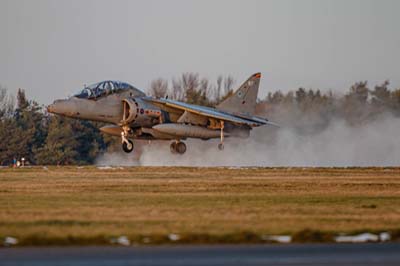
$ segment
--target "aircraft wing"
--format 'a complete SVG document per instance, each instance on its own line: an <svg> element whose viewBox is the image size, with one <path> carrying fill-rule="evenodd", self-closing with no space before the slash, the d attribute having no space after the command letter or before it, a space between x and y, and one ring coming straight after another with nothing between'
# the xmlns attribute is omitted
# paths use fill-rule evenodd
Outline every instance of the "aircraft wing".
<svg viewBox="0 0 400 266"><path fill-rule="evenodd" d="M220 120L231 122L237 124L248 125L253 127L268 124L273 124L268 121L257 117L251 118L243 118L217 110L213 108L189 104L173 100L165 99L156 99L148 97L143 98L147 101L162 104L169 107L178 109L183 111L187 111L195 114L204 116Z"/></svg>

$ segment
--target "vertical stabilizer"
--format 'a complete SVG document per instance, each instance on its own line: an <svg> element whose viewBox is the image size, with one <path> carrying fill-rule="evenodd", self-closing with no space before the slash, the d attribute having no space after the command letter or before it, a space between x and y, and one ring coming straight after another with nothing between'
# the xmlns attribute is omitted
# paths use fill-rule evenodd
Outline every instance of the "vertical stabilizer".
<svg viewBox="0 0 400 266"><path fill-rule="evenodd" d="M259 86L261 75L261 73L257 73L253 75L239 87L239 89L235 91L233 95L232 95L216 106L217 109L223 111L230 113L244 114L245 115L253 116L255 112L257 98Z"/></svg>

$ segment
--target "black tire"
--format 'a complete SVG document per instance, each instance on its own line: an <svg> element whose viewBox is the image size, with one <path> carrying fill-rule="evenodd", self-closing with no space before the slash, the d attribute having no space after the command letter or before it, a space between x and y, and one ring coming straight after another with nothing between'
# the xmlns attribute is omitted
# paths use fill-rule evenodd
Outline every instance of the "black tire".
<svg viewBox="0 0 400 266"><path fill-rule="evenodd" d="M220 151L224 150L224 146L221 142L219 145L218 143L218 148Z"/></svg>
<svg viewBox="0 0 400 266"><path fill-rule="evenodd" d="M128 143L124 142L123 141L122 148L125 151L123 152L129 153L133 151L134 147L134 145L132 141L130 140L128 140Z"/></svg>
<svg viewBox="0 0 400 266"><path fill-rule="evenodd" d="M176 144L176 152L180 154L184 154L186 151L186 146L184 142L180 142Z"/></svg>
<svg viewBox="0 0 400 266"><path fill-rule="evenodd" d="M170 150L172 154L176 154L177 153L176 148L176 142L172 142L170 145Z"/></svg>

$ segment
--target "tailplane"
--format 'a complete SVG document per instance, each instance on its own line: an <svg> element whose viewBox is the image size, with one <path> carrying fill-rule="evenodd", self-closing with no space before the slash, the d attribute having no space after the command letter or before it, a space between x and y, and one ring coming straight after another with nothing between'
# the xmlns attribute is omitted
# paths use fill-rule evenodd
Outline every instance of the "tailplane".
<svg viewBox="0 0 400 266"><path fill-rule="evenodd" d="M216 106L217 109L223 111L235 114L241 114L253 116L255 112L256 104L261 75L261 73L257 73L253 75L236 90L233 95L232 95Z"/></svg>

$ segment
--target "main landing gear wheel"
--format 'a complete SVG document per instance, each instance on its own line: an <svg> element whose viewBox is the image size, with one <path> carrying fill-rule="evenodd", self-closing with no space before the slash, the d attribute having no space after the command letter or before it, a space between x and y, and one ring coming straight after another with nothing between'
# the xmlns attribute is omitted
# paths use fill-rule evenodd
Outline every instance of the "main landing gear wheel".
<svg viewBox="0 0 400 266"><path fill-rule="evenodd" d="M176 148L176 142L172 142L170 145L170 150L172 154L173 154L177 153Z"/></svg>
<svg viewBox="0 0 400 266"><path fill-rule="evenodd" d="M127 140L123 142L122 145L123 150L127 153L129 153L133 151L134 147L134 145L132 141L131 140Z"/></svg>
<svg viewBox="0 0 400 266"><path fill-rule="evenodd" d="M176 144L176 149L177 153L182 154L184 154L186 151L186 147L185 143L181 142L180 142Z"/></svg>
<svg viewBox="0 0 400 266"><path fill-rule="evenodd" d="M219 143L218 145L218 149L221 151L224 150L224 144L223 143Z"/></svg>
<svg viewBox="0 0 400 266"><path fill-rule="evenodd" d="M170 146L170 149L173 154L177 154L176 153L180 154L184 154L186 151L186 146L184 142L172 142Z"/></svg>

